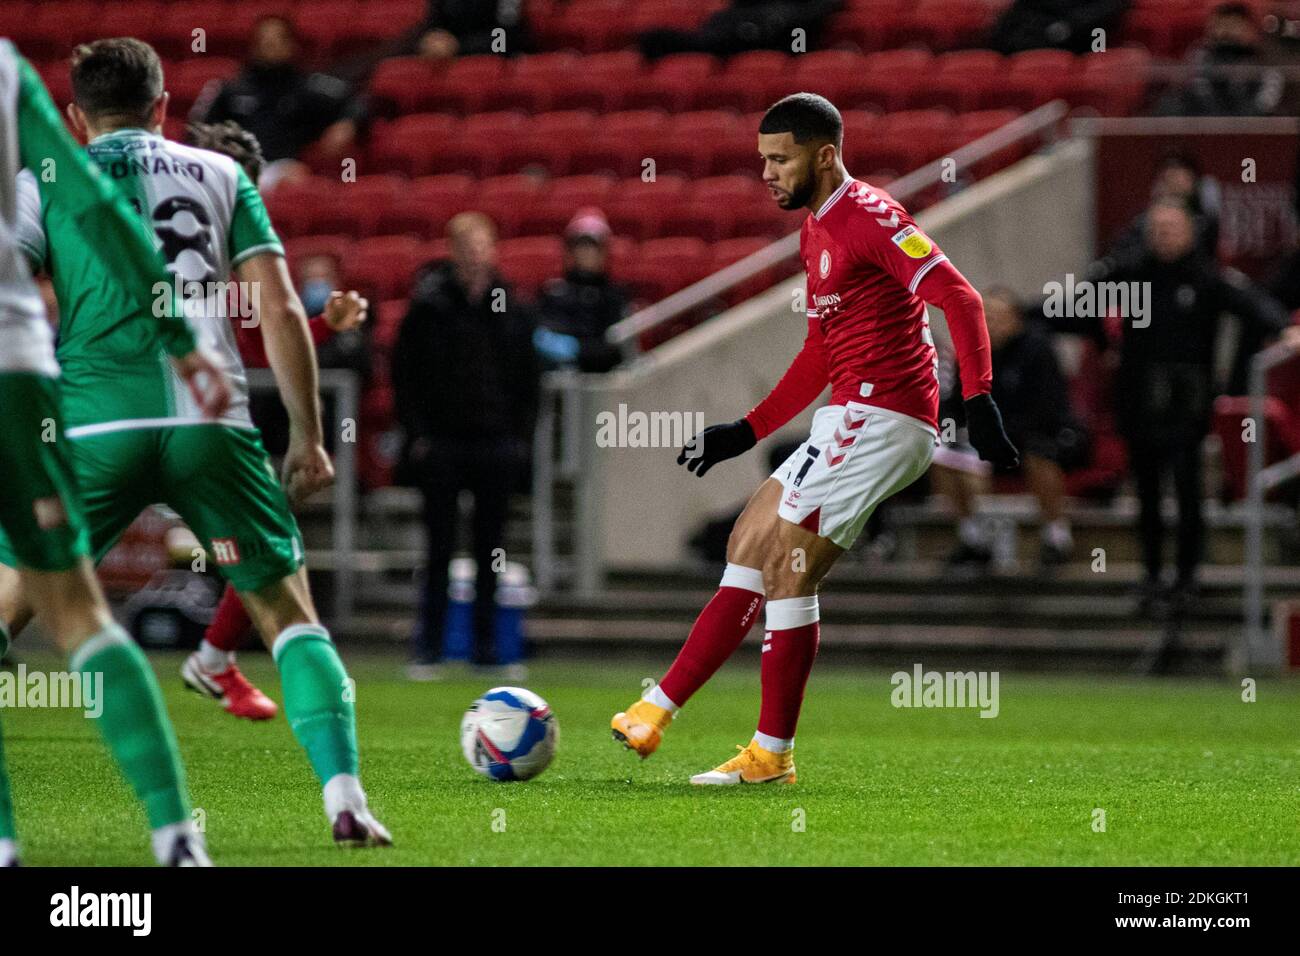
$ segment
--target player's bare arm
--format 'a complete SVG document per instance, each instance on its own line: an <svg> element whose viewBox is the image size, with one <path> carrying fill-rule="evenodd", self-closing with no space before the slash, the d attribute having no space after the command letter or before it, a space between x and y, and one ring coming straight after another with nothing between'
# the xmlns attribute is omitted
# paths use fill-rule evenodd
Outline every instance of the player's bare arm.
<svg viewBox="0 0 1300 956"><path fill-rule="evenodd" d="M324 448L316 359L304 310L292 287L284 257L273 253L254 255L235 268L237 280L256 284L260 295L262 332L270 365L290 422L290 440L284 463L284 481L291 500L298 501L329 485L333 479L333 467Z"/></svg>

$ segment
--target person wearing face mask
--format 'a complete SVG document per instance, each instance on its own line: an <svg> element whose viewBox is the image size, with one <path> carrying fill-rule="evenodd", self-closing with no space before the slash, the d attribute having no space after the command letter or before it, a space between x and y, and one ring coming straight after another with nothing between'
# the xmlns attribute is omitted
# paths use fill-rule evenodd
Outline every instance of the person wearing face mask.
<svg viewBox="0 0 1300 956"><path fill-rule="evenodd" d="M241 74L223 83L214 81L206 87L191 110L192 121L210 123L233 119L257 138L268 166L265 185L286 175L307 146L317 142L327 158L341 158L353 145L365 120L365 104L344 81L328 74L307 72L300 66L301 44L291 22L282 16L268 15L258 20L253 28L248 59Z"/></svg>
<svg viewBox="0 0 1300 956"><path fill-rule="evenodd" d="M576 368L584 372L606 372L621 362L621 352L606 340L606 330L625 316L629 302L626 290L611 281L608 271L608 243L611 231L603 212L595 207L588 207L578 211L565 229L565 270L562 276L549 280L543 285L538 300L539 323L533 342L549 368Z"/></svg>
<svg viewBox="0 0 1300 956"><path fill-rule="evenodd" d="M472 553L477 569L473 623L473 664L490 668L498 664L495 634L496 580L502 565L509 496L525 483L539 404L540 370L533 342L534 314L496 270L496 227L483 213L469 212L456 215L447 226L451 260L429 264L415 277L409 309L401 325L391 359L395 412L405 434L404 469L422 493L427 549L426 566L408 676L414 680L435 680L442 676L443 633L446 620L449 564L454 549L461 490L473 495Z"/></svg>
<svg viewBox="0 0 1300 956"><path fill-rule="evenodd" d="M1288 328L1290 319L1282 305L1235 270L1223 268L1197 247L1194 217L1183 202L1172 198L1156 200L1147 211L1144 246L1123 257L1107 257L1091 265L1083 277L1097 288L1103 283L1117 283L1130 290L1127 314L1121 315L1116 382L1117 425L1126 443L1140 506L1138 532L1146 578L1140 593L1139 611L1149 613L1167 606L1173 611L1185 608L1195 594L1204 538L1201 445L1208 431L1213 401L1217 393L1213 363L1223 314L1235 315L1246 328L1259 332L1261 342ZM1171 474L1178 503L1176 577L1171 591L1162 580L1164 526L1161 514L1162 485ZM1074 318L1044 316L1060 330L1088 335L1104 348L1109 344L1104 315ZM1298 333L1287 330L1288 341Z"/></svg>
<svg viewBox="0 0 1300 956"><path fill-rule="evenodd" d="M1203 116L1263 116L1275 113L1285 91L1285 78L1278 70L1261 69L1273 65L1276 58L1267 48L1259 23L1250 5L1243 2L1227 2L1215 7L1207 21L1204 39L1189 55L1188 64L1195 74L1190 82L1165 94L1156 105L1156 115ZM1230 75L1222 68L1260 67L1246 75Z"/></svg>

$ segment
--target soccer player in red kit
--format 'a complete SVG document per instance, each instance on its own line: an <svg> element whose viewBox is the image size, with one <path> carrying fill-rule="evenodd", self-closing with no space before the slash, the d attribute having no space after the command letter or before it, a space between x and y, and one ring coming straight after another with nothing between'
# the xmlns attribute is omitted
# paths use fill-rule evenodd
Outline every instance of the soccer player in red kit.
<svg viewBox="0 0 1300 956"><path fill-rule="evenodd" d="M1019 461L991 396L990 346L980 296L898 202L880 189L848 176L841 157L843 125L838 110L824 97L800 92L776 102L761 120L758 139L765 183L781 209L810 209L801 231L801 255L807 274L808 332L803 347L772 392L740 421L708 427L680 453L677 462L701 478L717 463L741 454L801 412L830 384L831 403L815 412L810 437L757 490L732 529L720 589L698 617L680 653L661 681L611 721L614 737L645 758L655 751L675 714L737 648L766 603L766 630L761 653L761 708L756 732L748 746L713 770L691 777L692 784L795 782L794 734L819 635L818 585L841 554L852 545L878 503L911 484L928 469L937 440L937 360L925 309L926 302L944 311L961 374L970 439L981 458L1003 468Z"/></svg>

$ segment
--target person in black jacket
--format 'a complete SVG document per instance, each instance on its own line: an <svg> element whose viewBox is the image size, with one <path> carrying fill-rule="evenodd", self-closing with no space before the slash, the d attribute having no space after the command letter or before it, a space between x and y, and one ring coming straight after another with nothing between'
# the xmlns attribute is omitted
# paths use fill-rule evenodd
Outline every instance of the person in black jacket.
<svg viewBox="0 0 1300 956"><path fill-rule="evenodd" d="M495 269L495 227L482 213L463 213L453 218L447 228L452 260L428 265L415 279L409 310L400 327L391 367L396 413L405 434L407 471L423 494L428 557L419 619L413 638L412 678L437 679L447 605L448 565L453 552L460 490L471 490L474 499L472 552L477 565L473 663L488 666L496 663L494 633L496 575L504 566L504 535L509 494L522 485L530 454L539 400L539 368L532 342L533 316Z"/></svg>
<svg viewBox="0 0 1300 956"><path fill-rule="evenodd" d="M565 270L562 276L548 280L542 287L537 302L539 326L534 338L538 350L551 368L576 368L584 372L599 373L609 371L622 361L621 350L606 340L606 330L626 316L628 305L627 291L611 280L608 269L608 246L611 230L603 213L595 207L586 207L577 212L565 230Z"/></svg>
<svg viewBox="0 0 1300 956"><path fill-rule="evenodd" d="M1139 533L1146 576L1142 599L1144 611L1165 596L1161 581L1164 528L1160 510L1163 479L1171 471L1178 503L1176 582L1170 596L1178 607L1193 596L1204 543L1201 444L1208 431L1216 387L1212 376L1221 315L1232 314L1263 339L1284 330L1290 319L1281 305L1235 270L1224 269L1198 249L1195 218L1184 203L1168 198L1155 201L1146 214L1146 246L1125 258L1104 258L1091 266L1085 277L1098 289L1102 283L1121 283L1133 290L1147 289L1145 306L1123 317L1116 382L1119 431L1126 440L1140 504ZM1071 322L1055 319L1059 329L1088 333L1104 347L1108 343L1101 316L1094 315Z"/></svg>
<svg viewBox="0 0 1300 956"><path fill-rule="evenodd" d="M301 45L291 22L282 16L272 15L261 17L253 27L248 60L241 74L223 83L215 80L204 89L189 116L193 122L212 123L232 120L255 136L269 165L266 178L271 182L282 175L276 164L296 159L306 147L318 140L329 157L341 157L354 143L366 116L364 103L346 82L332 75L305 72L299 65Z"/></svg>
<svg viewBox="0 0 1300 956"><path fill-rule="evenodd" d="M982 293L992 352L992 396L1002 412L1006 432L1021 453L1020 469L1027 487L1038 502L1041 519L1040 565L1047 572L1069 560L1073 547L1072 531L1065 510L1064 472L1085 463L1087 452L1086 434L1072 408L1066 379L1061 369L1050 334L1038 323L1026 322L1020 301L1011 290L998 287ZM976 498L982 489L975 454L945 448L933 465L935 488L951 500L958 515L958 546L947 561L950 568L987 569L993 558L986 526L976 513ZM941 417L961 422L960 380L954 378L953 387L944 398Z"/></svg>

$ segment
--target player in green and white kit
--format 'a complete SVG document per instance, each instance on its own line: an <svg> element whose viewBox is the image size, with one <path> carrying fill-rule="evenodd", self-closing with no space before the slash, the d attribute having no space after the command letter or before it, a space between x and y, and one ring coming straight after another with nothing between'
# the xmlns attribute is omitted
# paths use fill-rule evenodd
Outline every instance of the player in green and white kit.
<svg viewBox="0 0 1300 956"><path fill-rule="evenodd" d="M71 121L88 141L87 153L153 229L170 272L184 282L187 320L233 383L232 404L218 421L207 420L165 363L158 342L141 338L139 290L149 278L123 264L108 268L73 237L68 208L41 192L31 169L19 176L17 241L33 263L48 269L64 316L57 354L63 369L62 410L94 555L98 561L145 506L163 501L181 515L235 590L272 653L281 674L286 717L323 785L325 808L337 843L382 846L392 840L370 811L359 780L352 684L311 600L298 528L286 496L304 497L332 482L333 470L323 445L315 356L302 307L291 285L281 247L257 190L231 158L164 140L160 134L167 103L160 62L150 46L126 37L79 46L73 56ZM256 302L264 342L291 424L282 488L249 416L246 383L226 305L232 275ZM0 608L16 631L27 613L14 576L0 568ZM0 537L0 565L13 565L12 554Z"/></svg>
<svg viewBox="0 0 1300 956"><path fill-rule="evenodd" d="M18 204L14 185L20 166L41 171L41 191L65 211L69 241L90 256L112 249L112 264L161 281L167 275L146 231L132 211L72 142L39 78L8 40L0 40L0 476L0 526L13 544L7 560L18 565L25 594L79 673L104 675L103 711L97 722L115 758L145 806L158 862L173 865L207 865L202 836L194 830L188 794L173 732L152 673L139 649L112 619L88 558L89 540L58 405L58 367L41 297L14 239ZM216 366L195 351L195 339L182 320L148 318L134 322L129 333L155 350L164 369L197 385L190 399L200 413L220 414L230 395ZM17 858L16 836L3 751L0 745L0 865L13 865ZM0 657L9 644L9 634L0 623ZM146 307L152 298L137 293L138 304ZM175 366L164 362L163 354L179 358Z"/></svg>

